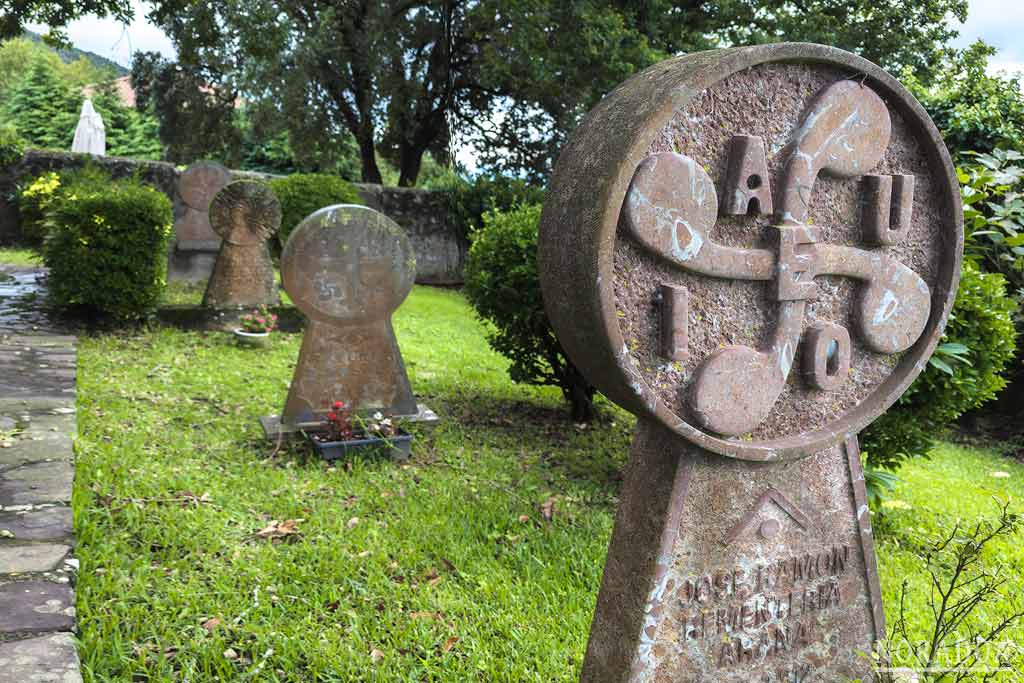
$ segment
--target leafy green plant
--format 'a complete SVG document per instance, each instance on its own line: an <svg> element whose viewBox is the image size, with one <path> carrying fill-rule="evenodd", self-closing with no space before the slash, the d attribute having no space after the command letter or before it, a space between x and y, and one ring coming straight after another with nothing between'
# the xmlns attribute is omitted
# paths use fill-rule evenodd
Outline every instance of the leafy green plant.
<svg viewBox="0 0 1024 683"><path fill-rule="evenodd" d="M51 171L42 174L28 181L17 194L22 239L28 246L40 246L43 242L45 235L45 211L61 187L61 179L59 174Z"/></svg>
<svg viewBox="0 0 1024 683"><path fill-rule="evenodd" d="M540 205L531 203L506 212L489 212L484 215L484 227L475 233L465 268L465 293L480 318L494 325L487 337L490 346L511 360L509 374L514 382L558 386L571 406L574 421L587 421L593 416L594 389L566 355L555 335L543 307L536 261Z"/></svg>
<svg viewBox="0 0 1024 683"><path fill-rule="evenodd" d="M171 233L172 211L170 200L161 192L136 180L112 181L93 168L77 175L56 194L44 212L48 234L42 251L49 270L49 289L51 300L56 306L69 312L121 321L139 320L149 314L159 303L165 283L168 245Z"/></svg>
<svg viewBox="0 0 1024 683"><path fill-rule="evenodd" d="M19 135L15 127L9 124L0 125L0 167L7 167L20 161L24 154L25 146L25 142Z"/></svg>
<svg viewBox="0 0 1024 683"><path fill-rule="evenodd" d="M988 59L996 53L995 49L980 40L965 49L949 52L932 71L933 76L927 83L914 77L910 70L905 70L902 80L925 108L939 129L948 148L958 160L971 151L990 152L998 148L1021 148L1024 144L1024 97L1015 78L987 73Z"/></svg>
<svg viewBox="0 0 1024 683"><path fill-rule="evenodd" d="M965 245L966 257L988 271L1002 273L1006 278L1012 295L1021 301L1024 290L1024 162L1024 154L1016 150L997 150L989 154L970 154L974 162L958 167L958 176L962 186L966 238Z"/></svg>
<svg viewBox="0 0 1024 683"><path fill-rule="evenodd" d="M454 173L444 173L423 184L424 188L446 192L449 222L459 238L468 243L473 239L474 232L484 227L484 215L490 211L508 211L520 205L543 203L544 188L528 184L523 180L502 175L480 175L470 181Z"/></svg>
<svg viewBox="0 0 1024 683"><path fill-rule="evenodd" d="M938 435L963 413L992 399L1007 383L1002 374L1015 353L1015 330L1012 317L1017 307L1015 301L1005 295L1005 278L1000 274L983 272L972 261L965 261L957 295L943 339L930 363L897 403L862 433L861 444L867 456L868 469L895 469L908 458L927 455ZM874 495L881 495L881 490L876 488Z"/></svg>
<svg viewBox="0 0 1024 683"><path fill-rule="evenodd" d="M339 204L364 204L354 186L340 177L327 174L296 174L272 180L268 183L282 205L282 224L277 236L282 247L296 226L310 214L323 207Z"/></svg>

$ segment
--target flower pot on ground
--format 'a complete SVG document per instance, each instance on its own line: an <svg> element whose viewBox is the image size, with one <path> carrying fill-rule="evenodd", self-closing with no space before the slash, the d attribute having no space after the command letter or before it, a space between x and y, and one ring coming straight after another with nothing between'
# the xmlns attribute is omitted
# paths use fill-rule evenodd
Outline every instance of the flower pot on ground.
<svg viewBox="0 0 1024 683"><path fill-rule="evenodd" d="M412 436L398 428L391 417L378 412L365 419L355 415L350 407L341 401L334 401L319 430L306 432L306 436L319 456L326 460L334 460L356 452L375 452L388 455L391 459L399 461L406 460L410 456Z"/></svg>
<svg viewBox="0 0 1024 683"><path fill-rule="evenodd" d="M401 461L408 459L411 453L411 444L412 436L399 430L393 437L382 437L358 434L347 440L337 441L327 441L322 433L316 432L306 433L314 449L321 458L328 461L338 459L357 452L376 453L389 456L392 460Z"/></svg>
<svg viewBox="0 0 1024 683"><path fill-rule="evenodd" d="M271 332L276 328L278 319L276 314L271 313L266 305L261 305L250 313L243 315L240 319L240 327L234 330L234 335L240 346L263 347L268 345Z"/></svg>

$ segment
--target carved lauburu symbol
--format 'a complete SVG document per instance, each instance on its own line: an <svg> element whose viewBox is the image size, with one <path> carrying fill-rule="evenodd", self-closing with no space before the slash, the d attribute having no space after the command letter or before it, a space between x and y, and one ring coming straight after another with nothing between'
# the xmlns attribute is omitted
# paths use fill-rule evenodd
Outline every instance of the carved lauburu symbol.
<svg viewBox="0 0 1024 683"><path fill-rule="evenodd" d="M788 148L774 230L774 249L737 248L720 245L709 237L719 211L716 188L707 173L692 159L676 152L648 156L635 171L625 202L626 225L634 238L647 249L687 272L719 278L768 281L779 308L777 326L766 349L728 345L707 356L698 368L688 397L695 417L703 427L726 436L750 432L767 417L787 381L803 333L806 302L817 297L817 275L837 275L855 279L861 284L855 319L858 336L870 350L887 355L907 350L920 338L930 314L930 291L921 276L883 251L821 243L821 230L806 224L813 187L820 172L847 178L864 176L869 198L864 218L865 241L877 245L892 245L907 234L912 204L913 177L865 175L880 162L891 136L891 120L884 102L870 88L853 81L840 81L822 90L814 100ZM816 389L831 390L842 384L848 372L851 352L849 333L836 323L813 326L805 342L804 367ZM722 205L726 213L744 213L750 200L770 204L765 163L750 159L749 152L764 149L747 138L733 145L733 157L728 180L739 185ZM685 324L685 316L663 314L663 325ZM663 339L686 339L686 334L663 333ZM677 346L671 350L676 357L683 355Z"/></svg>

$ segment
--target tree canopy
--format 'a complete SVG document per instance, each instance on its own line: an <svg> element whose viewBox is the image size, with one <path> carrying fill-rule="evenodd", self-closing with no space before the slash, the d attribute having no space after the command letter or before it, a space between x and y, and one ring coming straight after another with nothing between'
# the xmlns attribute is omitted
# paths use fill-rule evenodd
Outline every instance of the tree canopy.
<svg viewBox="0 0 1024 683"><path fill-rule="evenodd" d="M21 36L27 23L38 23L47 25L50 31L46 38L53 42L62 43L66 40L63 30L71 21L86 15L93 15L101 17L110 16L125 24L129 23L134 15L130 0L0 0L0 41Z"/></svg>
<svg viewBox="0 0 1024 683"><path fill-rule="evenodd" d="M857 52L890 69L908 69L926 82L946 42L955 34L946 17L966 18L966 0L727 0L715 3L693 0L384 0L377 1L292 0L156 0L150 17L173 37L184 68L202 68L211 86L242 95L267 123L288 130L294 147L338 145L351 134L359 148L363 181L380 182L378 154L398 165L401 185L414 184L426 152L442 160L450 157L454 139L474 145L486 166L539 179L546 176L561 144L582 115L614 85L647 65L672 54L725 46L785 40L819 41Z"/></svg>

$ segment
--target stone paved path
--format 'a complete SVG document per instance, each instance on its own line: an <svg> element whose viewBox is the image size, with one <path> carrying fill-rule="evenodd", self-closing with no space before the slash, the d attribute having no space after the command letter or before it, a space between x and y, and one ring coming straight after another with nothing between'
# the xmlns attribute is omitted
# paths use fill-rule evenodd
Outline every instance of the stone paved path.
<svg viewBox="0 0 1024 683"><path fill-rule="evenodd" d="M32 681L81 682L73 631L75 624L73 538L70 502L73 477L73 439L76 432L75 401L76 341L48 321L40 305L42 285L39 271L0 265L0 683L26 683Z"/></svg>

